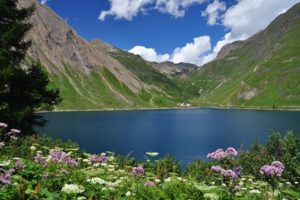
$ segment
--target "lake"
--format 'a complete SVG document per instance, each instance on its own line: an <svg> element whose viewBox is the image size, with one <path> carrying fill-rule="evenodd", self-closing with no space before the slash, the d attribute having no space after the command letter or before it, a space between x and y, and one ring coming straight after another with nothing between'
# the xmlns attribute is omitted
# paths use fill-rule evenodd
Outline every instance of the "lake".
<svg viewBox="0 0 300 200"><path fill-rule="evenodd" d="M288 130L292 130L296 133L300 133L300 112L280 111L260 111L238 110L206 109L191 109L189 110L158 110L136 111L112 111L90 112L63 112L41 113L49 123L40 131L52 137L65 140L69 139L79 144L80 148L92 153L100 153L106 151L112 151L118 154L126 155L129 153L136 158L143 159L146 152L151 151L159 152L161 157L167 154L175 156L179 161L185 164L197 158L206 159L206 154L219 148L226 148L230 146L237 148L244 147L246 150L256 139L263 143L266 139L270 129L283 133Z"/></svg>

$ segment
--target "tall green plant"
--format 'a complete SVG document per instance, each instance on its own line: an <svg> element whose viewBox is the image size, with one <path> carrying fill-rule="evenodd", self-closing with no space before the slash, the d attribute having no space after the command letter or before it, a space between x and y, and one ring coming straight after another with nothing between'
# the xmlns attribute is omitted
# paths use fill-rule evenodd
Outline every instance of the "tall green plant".
<svg viewBox="0 0 300 200"><path fill-rule="evenodd" d="M48 88L49 79L42 70L39 63L35 63L26 66L22 65L22 61L25 57L27 51L30 46L31 42L25 39L25 36L32 27L28 20L34 11L34 5L24 8L20 8L17 0L0 0L0 120L22 130L23 133L33 133L33 125L43 125L44 121L33 113L43 107L52 107L60 102L59 92Z"/></svg>

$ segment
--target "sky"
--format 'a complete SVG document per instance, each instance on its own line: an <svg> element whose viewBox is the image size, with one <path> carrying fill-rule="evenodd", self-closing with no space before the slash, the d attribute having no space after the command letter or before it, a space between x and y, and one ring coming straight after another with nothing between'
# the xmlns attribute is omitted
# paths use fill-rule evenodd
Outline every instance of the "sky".
<svg viewBox="0 0 300 200"><path fill-rule="evenodd" d="M146 60L154 62L161 62L170 61L176 63L184 62L195 64L200 66L214 59L222 47L227 44L239 40L244 40L263 29L273 20L300 0L87 0L41 0L40 2L52 8L57 14L71 25L81 36L87 40L98 39L134 54L142 56Z"/></svg>

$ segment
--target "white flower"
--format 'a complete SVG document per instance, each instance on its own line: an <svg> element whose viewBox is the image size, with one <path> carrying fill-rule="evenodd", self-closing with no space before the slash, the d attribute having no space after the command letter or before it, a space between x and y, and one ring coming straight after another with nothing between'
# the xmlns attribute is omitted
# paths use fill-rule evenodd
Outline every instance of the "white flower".
<svg viewBox="0 0 300 200"><path fill-rule="evenodd" d="M211 185L215 185L215 182L211 182Z"/></svg>
<svg viewBox="0 0 300 200"><path fill-rule="evenodd" d="M82 162L89 163L91 161L88 159L83 159Z"/></svg>
<svg viewBox="0 0 300 200"><path fill-rule="evenodd" d="M94 177L96 178L87 179L89 180L86 180L92 184L98 184L103 185L107 182L106 181L98 177Z"/></svg>
<svg viewBox="0 0 300 200"><path fill-rule="evenodd" d="M0 166L4 167L9 165L10 163L10 161L2 161L4 162L0 163Z"/></svg>
<svg viewBox="0 0 300 200"><path fill-rule="evenodd" d="M296 181L293 183L296 185L298 185L298 182Z"/></svg>
<svg viewBox="0 0 300 200"><path fill-rule="evenodd" d="M32 151L36 151L36 147L35 146L31 146L30 149Z"/></svg>
<svg viewBox="0 0 300 200"><path fill-rule="evenodd" d="M156 183L160 183L161 182L160 179L155 179L155 180Z"/></svg>
<svg viewBox="0 0 300 200"><path fill-rule="evenodd" d="M259 190L255 189L251 190L250 189L249 193L254 194L260 194L261 192Z"/></svg>
<svg viewBox="0 0 300 200"><path fill-rule="evenodd" d="M108 160L111 162L114 161L115 158L112 156L110 156Z"/></svg>
<svg viewBox="0 0 300 200"><path fill-rule="evenodd" d="M171 177L167 178L163 181L168 183L172 181Z"/></svg>
<svg viewBox="0 0 300 200"><path fill-rule="evenodd" d="M226 184L223 183L222 186L225 187L226 187Z"/></svg>
<svg viewBox="0 0 300 200"><path fill-rule="evenodd" d="M107 165L107 163L101 163L101 166L106 167Z"/></svg>
<svg viewBox="0 0 300 200"><path fill-rule="evenodd" d="M157 152L146 152L147 155L151 157L155 157L159 155L159 153Z"/></svg>
<svg viewBox="0 0 300 200"><path fill-rule="evenodd" d="M219 196L217 194L213 193L206 193L205 192L204 197L211 200L218 200L219 198Z"/></svg>
<svg viewBox="0 0 300 200"><path fill-rule="evenodd" d="M286 184L290 186L292 184L290 182L286 182Z"/></svg>
<svg viewBox="0 0 300 200"><path fill-rule="evenodd" d="M177 177L177 180L182 181L183 181L183 178L179 177Z"/></svg>
<svg viewBox="0 0 300 200"><path fill-rule="evenodd" d="M129 191L127 191L125 195L127 197L131 196L131 192Z"/></svg>
<svg viewBox="0 0 300 200"><path fill-rule="evenodd" d="M86 198L82 196L80 197L78 197L77 200L85 200Z"/></svg>
<svg viewBox="0 0 300 200"><path fill-rule="evenodd" d="M61 191L66 193L69 194L76 194L84 192L85 190L83 187L75 184L65 184L62 189Z"/></svg>

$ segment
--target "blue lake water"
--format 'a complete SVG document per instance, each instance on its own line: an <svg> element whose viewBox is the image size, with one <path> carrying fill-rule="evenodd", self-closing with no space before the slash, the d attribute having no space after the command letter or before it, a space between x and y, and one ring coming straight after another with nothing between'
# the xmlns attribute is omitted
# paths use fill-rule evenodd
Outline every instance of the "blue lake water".
<svg viewBox="0 0 300 200"><path fill-rule="evenodd" d="M140 111L82 112L62 112L44 113L42 114L48 121L47 125L40 131L54 138L59 138L65 140L69 139L79 144L80 148L92 153L98 153L106 151L112 151L118 154L127 155L129 152L133 156L139 159L144 159L145 152L152 151L159 152L161 157L167 154L175 156L181 163L187 163L197 158L205 158L208 153L219 148L225 148L231 146L238 148L242 147L246 150L256 139L263 143L266 139L270 129L283 133L291 129L296 133L300 133L300 112L276 111L259 111L237 110L205 109L193 109L189 110L162 110Z"/></svg>

